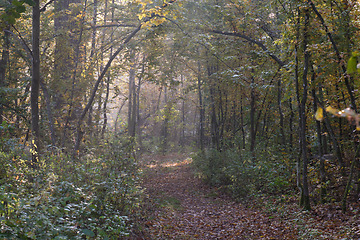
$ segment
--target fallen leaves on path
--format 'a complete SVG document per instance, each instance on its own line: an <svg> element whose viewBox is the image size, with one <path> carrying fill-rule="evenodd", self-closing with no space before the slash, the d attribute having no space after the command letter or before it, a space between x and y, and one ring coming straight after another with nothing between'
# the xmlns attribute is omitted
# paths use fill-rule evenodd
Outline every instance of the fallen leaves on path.
<svg viewBox="0 0 360 240"><path fill-rule="evenodd" d="M274 216L256 211L239 203L236 203L225 197L218 195L203 183L199 179L195 177L190 165L191 159L185 157L182 159L177 156L167 156L167 158L154 160L147 164L146 177L144 180L144 186L149 197L148 210L149 219L145 221L147 235L144 239L296 239L296 229L292 228L291 224L284 220Z"/></svg>
<svg viewBox="0 0 360 240"><path fill-rule="evenodd" d="M140 221L141 229L139 233L135 233L130 239L160 240L165 239L240 239L290 239L324 239L329 240L346 239L360 239L360 206L358 202L354 202L349 207L350 211L345 214L341 212L341 208L334 203L314 205L312 211L302 211L297 204L296 196L286 195L277 196L260 195L252 200L241 203L236 203L216 189L212 189L196 177L191 166L191 159L184 155L171 154L163 156L146 156L141 159L144 172L143 186L147 195L143 205L144 209L144 215Z"/></svg>

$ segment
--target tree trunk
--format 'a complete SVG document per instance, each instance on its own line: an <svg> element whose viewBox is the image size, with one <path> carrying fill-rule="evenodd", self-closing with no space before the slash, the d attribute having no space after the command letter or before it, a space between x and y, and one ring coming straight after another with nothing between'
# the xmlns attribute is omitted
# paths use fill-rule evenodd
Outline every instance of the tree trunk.
<svg viewBox="0 0 360 240"><path fill-rule="evenodd" d="M185 145L185 98L184 81L184 76L185 75L181 74L181 91L182 91L181 95L182 99L181 104L181 125L180 144L183 149Z"/></svg>
<svg viewBox="0 0 360 240"><path fill-rule="evenodd" d="M255 120L255 109L256 111L255 104L255 100L256 102L255 95L255 90L254 81L254 77L251 77L251 84L250 89L251 87L250 93L251 97L250 95L250 151L251 151L253 156L255 156L254 153L255 155L254 149L255 151L255 142L256 138L255 125L256 125Z"/></svg>
<svg viewBox="0 0 360 240"><path fill-rule="evenodd" d="M201 72L201 65L199 60L198 62L198 67L197 86L198 93L199 107L199 146L201 151L203 152L204 150L204 121L205 117L203 101L202 92Z"/></svg>
<svg viewBox="0 0 360 240"><path fill-rule="evenodd" d="M342 211L345 212L346 212L347 207L346 206L347 197L351 188L352 180L355 171L355 167L358 163L358 157L360 149L360 144L357 144L357 145L354 158L352 161L351 167L350 169L350 173L347 184L345 188L345 190L342 201Z"/></svg>
<svg viewBox="0 0 360 240"><path fill-rule="evenodd" d="M289 123L289 145L290 149L293 149L293 133L294 129L293 131L294 114L293 109L292 98L290 98L289 101L289 108L290 112Z"/></svg>
<svg viewBox="0 0 360 240"><path fill-rule="evenodd" d="M142 127L143 121L146 119L141 120L140 111L140 96L142 81L145 71L145 63L146 59L144 55L142 62L142 66L141 73L138 79L138 84L136 90L136 130L137 142L139 145L141 149L142 147Z"/></svg>
<svg viewBox="0 0 360 240"><path fill-rule="evenodd" d="M167 86L165 86L164 93L164 100L165 108L164 115L164 120L162 128L162 150L163 154L165 154L167 150L168 144L168 129L169 121L170 107L168 101L168 90Z"/></svg>
<svg viewBox="0 0 360 240"><path fill-rule="evenodd" d="M286 139L285 140L284 125L284 117L282 109L282 103L281 99L282 95L281 83L281 79L279 77L278 82L278 94L277 99L278 103L278 107L280 119L280 135L281 141L280 141L283 147L285 147Z"/></svg>
<svg viewBox="0 0 360 240"><path fill-rule="evenodd" d="M106 129L108 121L107 112L107 107L108 101L110 94L110 84L111 80L110 73L108 73L106 84L106 94L104 102L103 111L103 119L104 117L102 131L101 135L103 140ZM104 20L104 24L105 26L107 22L108 2L107 0L106 0L105 3ZM102 36L102 46L106 45L104 43L105 36L106 37L105 31L104 29ZM111 21L113 24L114 20L114 8L112 8L111 13ZM110 41L111 42L113 42L113 28L111 28ZM111 57L113 51L113 47L111 46L110 50L110 54L109 57ZM101 72L103 69L103 51L102 54L102 63ZM114 7L114 2L113 5Z"/></svg>
<svg viewBox="0 0 360 240"><path fill-rule="evenodd" d="M297 9L298 14L297 17L296 31L295 52L295 65L294 78L295 82L296 98L298 108L299 120L300 122L301 114L301 105L300 96L299 75L299 53L300 31L300 11L301 10ZM301 162L302 146L301 137L299 133L299 153L299 154L297 158L296 166L297 178L297 186L300 192L300 206L302 206L304 202L304 194L303 187L301 181ZM301 128L299 124L299 131L300 133L300 128Z"/></svg>
<svg viewBox="0 0 360 240"><path fill-rule="evenodd" d="M71 82L71 92L69 100L69 105L67 115L65 118L65 122L63 130L62 145L63 148L67 139L68 130L72 116L74 113L74 106L76 103L76 91L79 89L76 89L77 71L80 59L80 48L82 40L84 27L85 15L81 20L81 26L79 36L77 41L76 42L75 51L75 55L73 73L71 77L72 81ZM87 7L87 1L85 1L84 6L84 12ZM91 126L91 116L89 116L89 122ZM64 63L59 63L62 64ZM66 66L69 67L71 66ZM70 70L69 68L68 71Z"/></svg>
<svg viewBox="0 0 360 240"><path fill-rule="evenodd" d="M245 127L244 129L244 119L243 102L243 94L241 94L240 101L240 125L242 126L240 126L242 134L242 149L245 150L246 146Z"/></svg>
<svg viewBox="0 0 360 240"><path fill-rule="evenodd" d="M114 125L114 131L116 135L117 131L118 122L122 109L124 106L126 102L126 100L127 99L123 100L122 104L121 104L119 109L117 113Z"/></svg>
<svg viewBox="0 0 360 240"><path fill-rule="evenodd" d="M45 85L41 82L40 83L40 84L42 91L43 92L46 104L47 113L49 124L50 133L52 145L55 147L56 145L56 136L54 126L53 114L52 113L50 97L47 89Z"/></svg>
<svg viewBox="0 0 360 240"><path fill-rule="evenodd" d="M135 68L135 53L133 52L129 54L131 54L131 59L132 65L130 69L129 76L129 86L128 105L128 133L130 137L135 137L136 115L136 108L135 110L136 104L136 96L135 79L136 75Z"/></svg>
<svg viewBox="0 0 360 240"><path fill-rule="evenodd" d="M310 201L307 176L308 169L307 171L308 163L307 149L306 128L306 104L308 93L308 83L307 76L308 78L309 65L310 53L307 48L308 40L309 15L309 10L305 8L305 14L303 40L304 64L303 74L302 78L303 82L303 91L301 103L300 108L300 138L302 154L303 166L303 201L304 199L303 205L304 209L309 210L311 209L310 205Z"/></svg>
<svg viewBox="0 0 360 240"><path fill-rule="evenodd" d="M320 199L321 203L325 203L326 191L326 186L325 188L326 182L325 162L325 160L323 156L323 141L322 134L321 123L320 121L316 121L317 140L318 142L318 158L320 162L319 170L320 186L321 184L320 191ZM318 101L317 101L315 89L314 90L313 88L312 93L314 100L314 114L320 106L318 106ZM313 73L313 79L311 80L315 81L315 78Z"/></svg>
<svg viewBox="0 0 360 240"><path fill-rule="evenodd" d="M0 62L0 88L5 87L6 85L6 70L8 65L9 59L9 49L10 43L9 39L10 33L9 34L10 26L6 26L4 32L4 45ZM3 120L3 105L1 105L0 108L0 124L2 124ZM2 96L2 90L1 92L1 96L0 96L3 101L5 100L6 96Z"/></svg>
<svg viewBox="0 0 360 240"><path fill-rule="evenodd" d="M211 114L210 112L211 122L211 131L212 147L218 149L216 150L220 150L219 141L219 131L217 119L215 103L215 96L214 90L213 83L212 79L210 79L210 97L211 105L210 103L211 109L210 107ZM209 76L209 78L211 78L211 73Z"/></svg>
<svg viewBox="0 0 360 240"><path fill-rule="evenodd" d="M40 16L40 11L39 0L34 0L34 3L32 17L32 52L33 56L32 63L32 72L31 95L31 120L32 138L33 136L32 143L32 160L33 164L38 162L38 158L40 147L40 140L39 117L39 105L38 103L39 99L40 77Z"/></svg>

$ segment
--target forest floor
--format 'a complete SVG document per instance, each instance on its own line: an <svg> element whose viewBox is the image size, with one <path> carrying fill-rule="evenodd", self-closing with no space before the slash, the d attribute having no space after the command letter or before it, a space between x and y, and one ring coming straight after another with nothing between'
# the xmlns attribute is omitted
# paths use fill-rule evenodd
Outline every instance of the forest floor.
<svg viewBox="0 0 360 240"><path fill-rule="evenodd" d="M174 154L169 154L162 156L158 155L142 157L142 161L144 173L143 186L147 196L144 202L144 214L140 224L142 227L141 234L137 234L133 239L269 239L360 239L360 232L359 205L350 207L352 211L344 214L332 204L315 206L312 211L303 211L297 206L295 197L273 196L254 198L240 203L234 201L203 183L196 175L191 165L191 158L186 155Z"/></svg>

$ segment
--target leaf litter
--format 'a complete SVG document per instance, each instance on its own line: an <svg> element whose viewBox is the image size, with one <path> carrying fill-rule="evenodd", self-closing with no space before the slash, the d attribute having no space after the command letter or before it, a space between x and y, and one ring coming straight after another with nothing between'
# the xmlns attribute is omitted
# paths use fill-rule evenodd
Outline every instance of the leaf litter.
<svg viewBox="0 0 360 240"><path fill-rule="evenodd" d="M302 211L291 197L287 203L273 203L271 207L279 210L269 210L269 202L275 201L270 198L248 200L240 203L235 201L205 184L197 177L191 165L191 158L183 154L168 154L143 157L142 161L144 173L143 186L147 196L144 202L144 213L140 223L142 227L141 234L136 234L131 239L255 239L360 239L360 229L359 212L354 210L347 214L343 214L336 208L332 209L333 205L318 205L310 212ZM359 209L358 205L353 207Z"/></svg>

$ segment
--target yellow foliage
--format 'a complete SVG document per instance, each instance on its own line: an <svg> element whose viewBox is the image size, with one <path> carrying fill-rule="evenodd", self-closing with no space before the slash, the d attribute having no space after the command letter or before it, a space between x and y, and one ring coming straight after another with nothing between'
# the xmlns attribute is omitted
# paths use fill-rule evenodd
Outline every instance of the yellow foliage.
<svg viewBox="0 0 360 240"><path fill-rule="evenodd" d="M315 115L315 119L318 121L322 121L324 116L323 115L323 109L320 107L318 107L316 112Z"/></svg>
<svg viewBox="0 0 360 240"><path fill-rule="evenodd" d="M356 125L356 130L359 131L360 131L360 115L358 114L353 110L349 108L344 109L340 111L337 109L330 106L329 106L324 110L338 117L345 117L351 125ZM323 114L323 110L322 108L318 108L315 114L315 119L318 121L322 121L324 117Z"/></svg>
<svg viewBox="0 0 360 240"><path fill-rule="evenodd" d="M334 115L338 116L339 114L339 110L334 108L330 106L329 105L326 109L326 112L328 112Z"/></svg>

